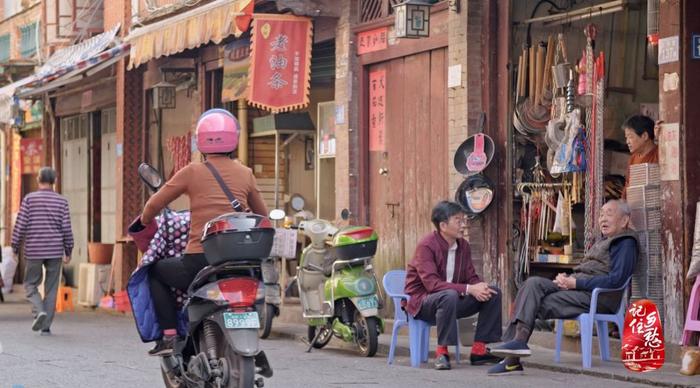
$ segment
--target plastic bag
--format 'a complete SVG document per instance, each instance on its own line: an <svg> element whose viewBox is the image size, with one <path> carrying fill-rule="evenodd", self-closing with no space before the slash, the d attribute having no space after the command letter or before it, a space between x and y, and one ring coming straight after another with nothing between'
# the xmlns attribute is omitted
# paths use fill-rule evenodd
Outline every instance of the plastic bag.
<svg viewBox="0 0 700 388"><path fill-rule="evenodd" d="M0 272L4 286L2 289L2 293L10 293L12 290L13 280L16 270L18 263L12 250L12 248L8 247L3 247L1 252L2 256L2 260L0 263Z"/></svg>

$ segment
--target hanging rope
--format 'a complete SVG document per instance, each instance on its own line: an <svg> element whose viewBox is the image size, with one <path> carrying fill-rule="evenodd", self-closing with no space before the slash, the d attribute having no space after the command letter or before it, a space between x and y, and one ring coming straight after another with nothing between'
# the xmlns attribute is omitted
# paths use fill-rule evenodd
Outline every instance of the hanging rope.
<svg viewBox="0 0 700 388"><path fill-rule="evenodd" d="M604 154L604 113L605 109L604 100L605 91L604 72L604 53L600 52L596 65L595 79L596 83L595 90L595 99L596 103L595 118L595 126L596 130L595 137L596 144L595 165L595 178L596 182L595 186L595 207L594 211L597 219L605 199L604 194L604 178L603 174ZM594 232L595 236L600 236L599 224L595 221L595 227Z"/></svg>
<svg viewBox="0 0 700 388"><path fill-rule="evenodd" d="M586 134L588 145L588 149L587 160L593 161L586 171L585 222L585 242L584 246L586 251L594 244L597 236L596 231L598 206L597 193L600 181L602 185L602 178L598 180L602 166L599 167L597 158L600 151L597 139L598 135L597 120L597 115L595 113L597 102L594 91L595 83L595 61L593 51L593 46L596 33L596 27L592 24L588 24L584 30L587 40L584 59L586 72L584 75L585 88L583 91L587 96L591 96L593 101L590 107L586 108L585 115Z"/></svg>

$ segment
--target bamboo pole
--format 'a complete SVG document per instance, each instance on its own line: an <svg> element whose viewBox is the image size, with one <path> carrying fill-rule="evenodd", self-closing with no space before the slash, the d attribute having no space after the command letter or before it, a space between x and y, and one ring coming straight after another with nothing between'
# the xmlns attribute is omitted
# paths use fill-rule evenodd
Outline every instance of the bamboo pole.
<svg viewBox="0 0 700 388"><path fill-rule="evenodd" d="M248 166L248 149L249 151L248 142L249 137L248 134L248 123L247 101L244 97L238 100L238 119L240 127L239 141L238 152L238 158L240 162L244 165Z"/></svg>
<svg viewBox="0 0 700 388"><path fill-rule="evenodd" d="M536 55L534 47L529 47L528 52L529 50L529 69L528 86L529 84L528 91L528 97L532 100L535 96L535 70L536 72L535 64L536 60L535 59Z"/></svg>

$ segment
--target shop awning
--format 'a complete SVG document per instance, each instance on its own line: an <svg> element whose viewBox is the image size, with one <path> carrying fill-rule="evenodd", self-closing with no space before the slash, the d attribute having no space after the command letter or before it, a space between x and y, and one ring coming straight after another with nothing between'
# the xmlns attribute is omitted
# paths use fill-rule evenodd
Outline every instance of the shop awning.
<svg viewBox="0 0 700 388"><path fill-rule="evenodd" d="M65 85L73 83L90 76L111 65L129 53L130 47L130 43L124 43L115 47L98 53L86 59L74 63L66 64L47 76L36 80L30 84L30 88L22 88L15 95L20 98L25 98L41 94L58 88Z"/></svg>
<svg viewBox="0 0 700 388"><path fill-rule="evenodd" d="M12 107L18 103L18 99L38 94L71 82L65 82L68 78L72 82L79 80L79 76L89 71L94 72L107 66L127 54L130 48L130 44L118 44L116 36L120 26L118 25L110 30L85 40L78 44L58 50L37 70L35 74L8 85L0 89L0 123L12 125L15 121ZM113 44L118 45L110 49L106 49ZM64 80L59 84L55 84L54 81Z"/></svg>
<svg viewBox="0 0 700 388"><path fill-rule="evenodd" d="M132 30L125 40L132 44L131 48L129 70L149 60L178 53L188 49L192 49L210 42L219 43L225 38L231 35L240 36L247 27L247 21L235 18L240 16L251 15L255 0L217 0L146 26Z"/></svg>
<svg viewBox="0 0 700 388"><path fill-rule="evenodd" d="M15 121L12 108L15 103L15 90L36 80L37 78L36 74L32 75L0 88L0 124L14 125Z"/></svg>
<svg viewBox="0 0 700 388"><path fill-rule="evenodd" d="M56 78L72 70L71 67L77 64L88 60L95 57L112 45L117 43L116 35L119 30L120 26L119 24L111 29L77 44L56 51L36 72L38 77L42 82L46 82Z"/></svg>

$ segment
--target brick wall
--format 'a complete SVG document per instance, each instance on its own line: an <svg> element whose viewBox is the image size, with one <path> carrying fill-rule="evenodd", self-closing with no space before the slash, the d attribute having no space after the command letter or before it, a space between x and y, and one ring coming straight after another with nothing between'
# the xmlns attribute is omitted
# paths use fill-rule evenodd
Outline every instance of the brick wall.
<svg viewBox="0 0 700 388"><path fill-rule="evenodd" d="M336 66L335 99L336 105L343 105L345 113L345 123L337 126L336 133L336 159L335 163L336 197L336 212L339 213L340 209L347 208L358 218L352 221L361 222L366 219L366 215L359 214L359 203L362 199L358 190L360 153L359 138L359 120L360 112L359 79L360 67L357 56L350 54L355 52L355 48L352 38L351 26L356 19L357 6L355 0L342 2L342 9L341 16L338 21L336 35Z"/></svg>
<svg viewBox="0 0 700 388"><path fill-rule="evenodd" d="M21 58L20 51L20 37L21 39L20 27L30 24L34 22L40 23L42 7L41 4L37 3L28 9L16 14L0 23L0 36L10 33L11 37L11 46L10 59L17 59ZM0 6L0 18L4 17L2 4ZM39 50L42 45L40 44Z"/></svg>
<svg viewBox="0 0 700 388"><path fill-rule="evenodd" d="M448 93L448 153L446 163L450 168L448 181L449 187L449 193L452 197L465 178L452 167L454 155L457 149L468 136L474 133L482 107L482 78L481 31L482 25L481 0L461 0L461 13L449 12L448 19L448 66L462 65L461 86L449 88ZM479 219L470 222L466 236L470 243L472 250L472 257L478 273L483 274L484 262L484 222Z"/></svg>
<svg viewBox="0 0 700 388"><path fill-rule="evenodd" d="M117 24L121 22L121 36L126 36L125 32L128 32L130 21L130 6L131 0L104 0L104 30L107 31Z"/></svg>
<svg viewBox="0 0 700 388"><path fill-rule="evenodd" d="M145 70L145 65L131 71L126 71L127 59L122 59L117 63L116 100L116 129L117 143L122 145L122 156L117 161L117 200L119 201L117 209L117 238L124 236L129 223L140 213L143 195L143 187L136 172L142 156L143 106L143 74ZM104 17L105 29L110 28L118 23L122 24L120 35L127 35L130 23L131 7L131 0L106 0Z"/></svg>

